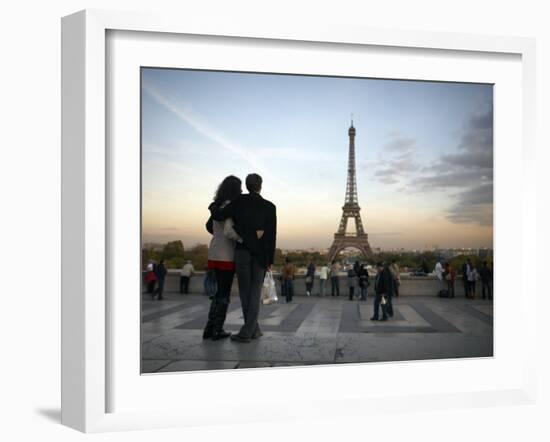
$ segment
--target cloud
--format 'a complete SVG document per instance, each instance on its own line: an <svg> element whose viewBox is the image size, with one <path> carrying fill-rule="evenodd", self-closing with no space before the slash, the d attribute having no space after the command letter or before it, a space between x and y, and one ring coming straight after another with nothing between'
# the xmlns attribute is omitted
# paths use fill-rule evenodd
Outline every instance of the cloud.
<svg viewBox="0 0 550 442"><path fill-rule="evenodd" d="M493 221L493 109L490 107L484 111L473 114L465 119L455 153L445 153L429 164L422 166L416 161L417 144L414 138L408 137L396 131L389 133L390 140L384 145L383 153L375 167L374 177L380 182L387 185L398 185L398 191L418 193L427 192L439 192L442 198L448 200L446 217L450 222L484 225L491 225Z"/></svg>
<svg viewBox="0 0 550 442"><path fill-rule="evenodd" d="M379 181L385 184L395 184L399 182L399 180L398 179L393 177L394 176L389 176L385 177L379 178Z"/></svg>
<svg viewBox="0 0 550 442"><path fill-rule="evenodd" d="M385 184L396 184L402 181L410 175L410 173L420 169L420 165L416 162L416 140L412 138L402 136L398 131L393 131L389 133L390 140L383 146L383 153L380 157L373 165L376 169L374 175L379 181ZM367 169L366 164L362 164L363 169Z"/></svg>
<svg viewBox="0 0 550 442"><path fill-rule="evenodd" d="M493 183L491 182L470 188L464 191L459 194L455 203L449 208L447 217L451 222L458 223L473 223L481 225L492 225L493 221Z"/></svg>
<svg viewBox="0 0 550 442"><path fill-rule="evenodd" d="M403 152L408 150L414 147L415 142L416 141L412 138L401 137L398 133L393 133L392 137L393 139L384 146L384 149L388 151L394 151Z"/></svg>
<svg viewBox="0 0 550 442"><path fill-rule="evenodd" d="M420 174L409 182L410 188L415 191L424 192L447 190L448 191L456 190L455 194L448 197L453 200L448 207L447 218L453 223L469 223L485 225L492 225L493 201L493 110L490 106L486 111L474 114L467 118L464 124L456 153L450 154L444 154L431 164L420 169Z"/></svg>

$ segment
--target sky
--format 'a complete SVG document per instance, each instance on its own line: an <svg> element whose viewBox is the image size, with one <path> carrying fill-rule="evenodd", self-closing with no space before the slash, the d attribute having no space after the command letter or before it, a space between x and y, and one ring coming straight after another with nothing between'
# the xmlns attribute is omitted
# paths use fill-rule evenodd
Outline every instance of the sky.
<svg viewBox="0 0 550 442"><path fill-rule="evenodd" d="M277 205L278 229L277 247L287 249L322 248L330 246L340 221L345 195L349 142L348 131L352 116L356 134L355 142L358 196L362 219L371 247L417 249L429 247L493 247L493 85L478 84L223 72L170 69L142 68L142 233L144 242L163 242L180 239L186 247L210 241L204 226L209 214L207 208L218 185L226 175L234 174L244 181L247 174L254 172L264 177L262 196Z"/></svg>

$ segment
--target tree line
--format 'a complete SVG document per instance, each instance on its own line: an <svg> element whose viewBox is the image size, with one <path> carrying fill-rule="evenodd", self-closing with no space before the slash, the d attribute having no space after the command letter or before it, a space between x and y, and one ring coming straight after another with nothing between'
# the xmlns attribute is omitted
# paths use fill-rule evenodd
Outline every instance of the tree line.
<svg viewBox="0 0 550 442"><path fill-rule="evenodd" d="M198 244L186 249L181 240L175 240L160 246L147 246L142 248L142 267L144 268L150 260L159 261L164 260L167 269L180 269L187 260L191 261L197 270L203 270L207 267L208 253L208 246L204 244ZM390 262L395 259L403 271L411 271L419 269L424 262L431 272L440 257L437 252L427 251L418 253L405 252L380 252L373 255L372 259L366 260L359 254L338 258L352 262L356 261L373 265L379 261ZM298 267L305 267L312 261L316 267L329 264L327 260L327 254L318 252L298 251L290 251L285 255L278 247L275 252L274 263L275 269L282 268L286 256ZM469 257L474 265L479 268L484 260L475 255L460 255L446 260L442 258L442 262L448 261L455 270L459 271ZM492 263L492 257L488 257L487 262Z"/></svg>

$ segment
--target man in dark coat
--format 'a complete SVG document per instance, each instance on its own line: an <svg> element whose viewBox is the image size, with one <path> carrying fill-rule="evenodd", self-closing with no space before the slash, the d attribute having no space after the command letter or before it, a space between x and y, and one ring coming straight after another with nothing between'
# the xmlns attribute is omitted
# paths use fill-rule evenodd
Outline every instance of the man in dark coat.
<svg viewBox="0 0 550 442"><path fill-rule="evenodd" d="M235 232L243 239L242 243L237 243L235 251L235 265L244 320L244 324L238 334L230 336L233 341L242 342L248 342L262 336L258 322L258 318L261 301L261 291L266 270L271 269L274 260L276 237L276 206L260 196L262 185L262 178L256 174L249 174L246 179L246 186L249 192L240 196L222 209L217 210L212 213L213 219L220 221L229 218L233 219Z"/></svg>
<svg viewBox="0 0 550 442"><path fill-rule="evenodd" d="M486 291L487 293L488 300L492 300L492 289L491 285L492 276L491 271L488 265L487 261L484 261L482 267L480 271L480 277L482 284L482 299L486 299Z"/></svg>
<svg viewBox="0 0 550 442"><path fill-rule="evenodd" d="M377 263L377 272L374 289L375 289L374 312L373 317L369 318L372 320L379 320L379 307L382 306L382 316L381 321L385 321L388 319L387 306L388 300L392 293L392 276L388 267L381 262Z"/></svg>
<svg viewBox="0 0 550 442"><path fill-rule="evenodd" d="M163 293L167 271L165 266L164 264L164 260L161 260L159 264L155 266L155 270L154 270L158 286L157 285L156 295L158 300L162 300L163 298Z"/></svg>

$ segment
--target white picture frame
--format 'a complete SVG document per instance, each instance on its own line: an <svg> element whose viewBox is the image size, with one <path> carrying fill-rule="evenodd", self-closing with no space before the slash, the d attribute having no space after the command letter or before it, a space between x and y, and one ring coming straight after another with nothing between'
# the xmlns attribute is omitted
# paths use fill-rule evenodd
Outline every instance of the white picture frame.
<svg viewBox="0 0 550 442"><path fill-rule="evenodd" d="M111 318L108 296L110 263L107 244L111 241L108 219L112 208L109 184L106 122L108 118L106 72L106 33L110 31L140 31L167 34L215 36L231 38L266 39L285 42L336 43L342 45L365 45L383 48L424 49L475 53L481 60L485 54L508 54L521 57L521 121L516 122L521 132L521 150L523 180L519 193L521 199L519 243L523 275L527 270L527 257L537 249L534 234L535 213L534 174L528 173L534 162L535 45L533 40L525 38L367 29L323 24L298 27L281 23L268 26L251 22L211 23L206 18L154 16L150 14L88 10L62 18L62 348L62 424L85 432L195 425L207 425L213 416L206 416L203 408L196 406L193 413L184 410L110 411L108 396L113 387L109 375L112 358L108 337ZM465 390L461 393L449 392L410 395L394 390L377 398L376 410L427 409L496 405L500 403L533 403L536 391L535 362L535 325L532 321L516 331L526 350L521 356L522 375L501 388ZM360 406L363 413L375 406L360 390L356 395L342 395L324 400L314 396L307 400L314 406L303 414L307 416L352 412ZM536 302L535 280L522 277L521 293L516 302L519 310L526 311ZM258 412L250 414L240 422L297 417L292 412L267 417ZM270 370L240 371L238 377L265 379ZM346 369L350 376L356 375L365 366L355 365ZM283 372L286 379L297 376L300 368ZM191 374L194 383L213 375L204 373L199 376ZM409 364L409 369L417 371L423 367ZM338 399L338 407L326 406Z"/></svg>

